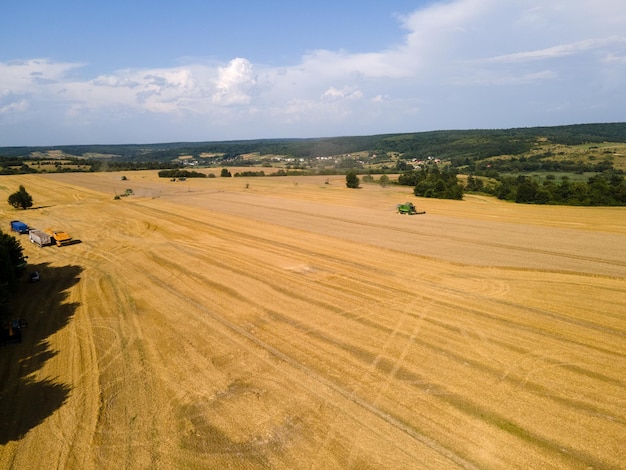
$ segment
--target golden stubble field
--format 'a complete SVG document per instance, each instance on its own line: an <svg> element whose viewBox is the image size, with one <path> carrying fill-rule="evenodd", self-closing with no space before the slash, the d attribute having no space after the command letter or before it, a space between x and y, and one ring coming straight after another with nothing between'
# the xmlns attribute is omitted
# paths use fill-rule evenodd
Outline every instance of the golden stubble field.
<svg viewBox="0 0 626 470"><path fill-rule="evenodd" d="M193 179L181 183L158 178L155 172L130 172L122 182L120 173L2 176L0 184L4 200L22 184L34 198L34 208L21 212L0 204L2 230L8 232L10 219L18 218L37 228L64 229L80 242L70 246L38 248L19 236L32 269L40 270L42 282L23 285L11 308L14 315L30 320L22 344L0 347L0 468L28 469L173 468L278 468L283 469L382 468L625 468L626 451L626 209L523 206L471 195L462 202L416 199L409 188L366 186L358 190L346 189L343 177L310 177ZM402 216L395 213L395 204L411 199L426 215ZM114 200L129 187L135 195Z"/></svg>

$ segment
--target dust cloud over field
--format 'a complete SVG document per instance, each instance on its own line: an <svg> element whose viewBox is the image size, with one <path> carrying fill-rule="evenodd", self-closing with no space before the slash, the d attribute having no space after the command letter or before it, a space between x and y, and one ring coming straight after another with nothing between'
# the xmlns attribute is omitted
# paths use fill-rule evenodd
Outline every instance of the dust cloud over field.
<svg viewBox="0 0 626 470"><path fill-rule="evenodd" d="M22 344L0 347L0 468L288 468L623 468L626 457L626 209L523 206L471 195L462 202L416 199L408 188L365 185L359 190L346 189L343 177L209 178L174 182L158 178L156 172L131 172L123 182L119 173L6 176L0 179L4 200L22 184L33 197L35 207L23 212L0 206L4 232L15 217L34 227L64 229L79 242L69 246L38 248L19 235L32 269L40 270L42 282L24 285L10 307L14 315L30 320ZM406 216L395 213L395 204L411 199L425 215ZM130 187L135 195L113 200Z"/></svg>

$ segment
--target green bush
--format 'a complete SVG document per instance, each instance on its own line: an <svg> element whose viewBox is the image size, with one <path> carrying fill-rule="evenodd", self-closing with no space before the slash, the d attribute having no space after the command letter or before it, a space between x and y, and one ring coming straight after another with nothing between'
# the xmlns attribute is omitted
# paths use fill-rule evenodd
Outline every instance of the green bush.
<svg viewBox="0 0 626 470"><path fill-rule="evenodd" d="M359 188L360 182L360 181L357 175L357 172L353 170L347 172L346 177L346 186L349 188L355 189Z"/></svg>

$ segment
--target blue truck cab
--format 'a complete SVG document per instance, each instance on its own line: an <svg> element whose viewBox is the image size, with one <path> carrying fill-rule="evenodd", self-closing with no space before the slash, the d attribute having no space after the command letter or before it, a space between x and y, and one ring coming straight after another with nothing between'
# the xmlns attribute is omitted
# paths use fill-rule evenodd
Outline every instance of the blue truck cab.
<svg viewBox="0 0 626 470"><path fill-rule="evenodd" d="M22 222L17 220L14 220L10 222L11 230L18 233L23 234L24 234L28 233L29 229L29 228L26 224Z"/></svg>

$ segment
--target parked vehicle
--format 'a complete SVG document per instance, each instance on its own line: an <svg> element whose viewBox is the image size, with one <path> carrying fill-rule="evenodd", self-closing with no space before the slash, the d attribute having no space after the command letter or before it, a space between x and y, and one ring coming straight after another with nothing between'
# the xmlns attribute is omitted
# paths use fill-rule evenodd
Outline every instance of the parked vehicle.
<svg viewBox="0 0 626 470"><path fill-rule="evenodd" d="M40 281L40 275L38 271L34 271L29 274L29 278L30 282L36 282Z"/></svg>
<svg viewBox="0 0 626 470"><path fill-rule="evenodd" d="M29 231L29 238L31 242L41 247L46 246L52 244L52 237L47 233L39 230L33 229Z"/></svg>
<svg viewBox="0 0 626 470"><path fill-rule="evenodd" d="M28 321L24 319L20 318L21 319L15 319L11 320L11 322L12 328L17 329L22 329L27 327L28 325Z"/></svg>
<svg viewBox="0 0 626 470"><path fill-rule="evenodd" d="M28 225L18 220L14 220L10 221L11 231L18 232L16 233L24 234L29 232L29 228Z"/></svg>
<svg viewBox="0 0 626 470"><path fill-rule="evenodd" d="M49 227L46 231L51 237L55 244L59 247L71 244L72 240L71 236L65 232L58 230L53 230Z"/></svg>

